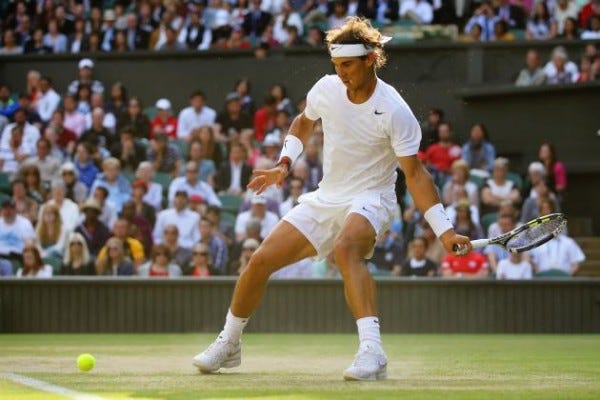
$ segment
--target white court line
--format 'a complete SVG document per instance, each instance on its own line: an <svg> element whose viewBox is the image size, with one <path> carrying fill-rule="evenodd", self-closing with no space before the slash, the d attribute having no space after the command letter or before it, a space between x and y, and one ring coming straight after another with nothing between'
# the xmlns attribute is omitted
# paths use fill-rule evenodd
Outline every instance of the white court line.
<svg viewBox="0 0 600 400"><path fill-rule="evenodd" d="M2 373L0 376L13 382L39 390L67 397L74 400L102 400L102 398L97 396L75 391L70 389L55 385L39 380L31 378L26 376L13 373Z"/></svg>

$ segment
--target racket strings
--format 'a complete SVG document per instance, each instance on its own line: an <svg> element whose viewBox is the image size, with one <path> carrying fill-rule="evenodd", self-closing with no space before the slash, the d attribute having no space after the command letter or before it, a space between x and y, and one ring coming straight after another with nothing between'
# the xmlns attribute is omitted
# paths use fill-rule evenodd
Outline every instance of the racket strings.
<svg viewBox="0 0 600 400"><path fill-rule="evenodd" d="M537 243L545 240L549 237L554 236L557 232L561 230L564 225L564 220L560 219L553 219L531 227L511 238L506 245L507 249L517 249L531 246Z"/></svg>

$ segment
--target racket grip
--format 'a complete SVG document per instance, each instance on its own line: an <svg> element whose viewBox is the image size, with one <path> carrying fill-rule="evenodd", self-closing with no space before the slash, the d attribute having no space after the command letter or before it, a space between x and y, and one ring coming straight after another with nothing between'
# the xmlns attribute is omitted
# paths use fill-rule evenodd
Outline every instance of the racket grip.
<svg viewBox="0 0 600 400"><path fill-rule="evenodd" d="M479 240L475 240L471 241L471 246L472 244L473 249L479 248L483 248L489 244L489 239L477 239ZM458 255L463 255L467 253L465 248L461 249L456 243L453 247L453 251Z"/></svg>

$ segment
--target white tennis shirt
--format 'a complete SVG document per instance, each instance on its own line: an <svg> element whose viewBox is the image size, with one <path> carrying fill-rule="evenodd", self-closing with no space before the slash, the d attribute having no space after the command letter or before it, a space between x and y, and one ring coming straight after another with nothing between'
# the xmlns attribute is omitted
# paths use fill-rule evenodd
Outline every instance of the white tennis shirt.
<svg viewBox="0 0 600 400"><path fill-rule="evenodd" d="M346 87L337 75L326 75L317 82L308 93L304 115L311 120L322 119L324 135L323 162L323 178L319 185L318 198L333 203L342 203L350 201L359 194L367 191L383 193L393 192L396 178L395 170L398 165L397 157L410 156L417 154L421 138L421 130L418 122L409 107L397 91L390 85L378 78L375 91L365 103L353 104L347 97Z"/></svg>

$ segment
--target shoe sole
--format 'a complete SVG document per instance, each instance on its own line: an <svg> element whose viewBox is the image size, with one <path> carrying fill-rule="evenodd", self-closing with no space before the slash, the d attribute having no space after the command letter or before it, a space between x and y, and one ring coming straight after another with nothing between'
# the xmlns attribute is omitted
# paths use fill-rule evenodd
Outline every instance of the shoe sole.
<svg viewBox="0 0 600 400"><path fill-rule="evenodd" d="M387 379L387 369L385 366L383 369L373 374L366 377L359 377L355 375L345 372L343 376L344 380L349 381L368 381L383 380Z"/></svg>
<svg viewBox="0 0 600 400"><path fill-rule="evenodd" d="M219 369L224 368L231 368L238 367L241 363L241 357L239 353L233 356L236 358L231 358L223 362L219 367L215 368L209 368L197 360L193 359L193 365L197 367L199 371L203 374L207 374L216 373Z"/></svg>

